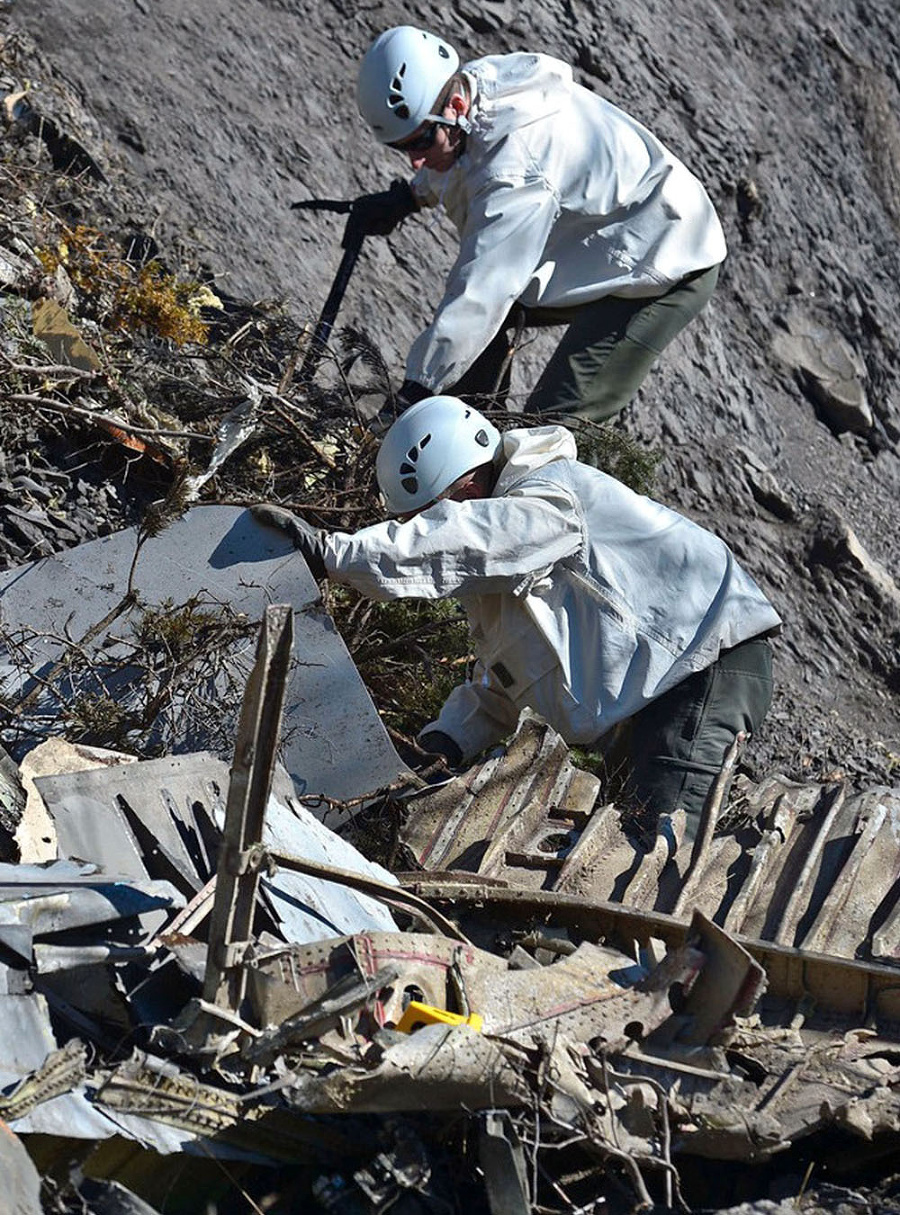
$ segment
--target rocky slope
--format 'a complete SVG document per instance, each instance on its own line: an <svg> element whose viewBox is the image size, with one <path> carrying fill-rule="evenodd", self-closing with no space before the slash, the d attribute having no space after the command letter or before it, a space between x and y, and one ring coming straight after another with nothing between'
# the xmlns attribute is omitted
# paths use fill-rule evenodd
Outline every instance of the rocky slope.
<svg viewBox="0 0 900 1215"><path fill-rule="evenodd" d="M778 695L766 729L747 754L751 768L891 781L900 750L896 695L900 682L900 591L897 586L900 411L900 35L893 1L771 3L764 13L744 0L644 0L638 7L621 0L550 0L526 7L506 0L401 6L393 0L361 8L336 0L301 5L288 0L133 1L17 0L0 15L3 30L23 29L44 54L28 71L33 103L76 137L108 177L128 183L133 213L122 221L152 235L170 260L186 257L209 270L219 288L247 300L281 298L298 321L316 316L338 263L342 217L290 210L290 202L316 197L347 198L386 185L405 163L370 143L354 111L353 84L357 59L378 29L408 20L439 29L467 56L508 49L544 49L576 64L580 78L655 129L705 181L723 217L731 253L708 312L667 352L620 424L663 454L655 494L723 535L775 601L787 625L777 645ZM438 298L454 242L447 224L416 219L390 238L367 241L340 318L370 334L399 384L406 347ZM546 346L546 336L520 355L515 387L528 386ZM99 478L92 492L128 495ZM9 76L7 91L25 85Z"/></svg>

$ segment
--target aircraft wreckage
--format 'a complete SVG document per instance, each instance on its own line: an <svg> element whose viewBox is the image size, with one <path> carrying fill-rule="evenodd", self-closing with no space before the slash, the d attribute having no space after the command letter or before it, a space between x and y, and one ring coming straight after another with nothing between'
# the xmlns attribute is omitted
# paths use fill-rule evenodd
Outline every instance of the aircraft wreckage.
<svg viewBox="0 0 900 1215"><path fill-rule="evenodd" d="M526 713L507 748L436 786L404 769L300 558L238 508L199 507L149 541L124 532L0 576L4 753L0 779L0 1162L13 1210L31 1215L48 1193L82 1211L197 1211L199 1198L221 1210L443 1211L589 1211L659 1204L686 1210L775 1194L773 1177L801 1190L814 1166L831 1187L849 1183L900 1151L900 790L737 779L725 814L717 788L694 846L685 849L677 816L641 843L547 724ZM138 616L202 599L207 629L217 604L233 624L220 660L164 702L164 672L138 662L131 638ZM159 758L146 760L60 741L59 722L87 697L112 702L158 740ZM369 861L351 840L359 807L397 823L404 872ZM228 706L228 747L209 729L211 703ZM267 1174L272 1194L290 1177L288 1205L256 1204Z"/></svg>

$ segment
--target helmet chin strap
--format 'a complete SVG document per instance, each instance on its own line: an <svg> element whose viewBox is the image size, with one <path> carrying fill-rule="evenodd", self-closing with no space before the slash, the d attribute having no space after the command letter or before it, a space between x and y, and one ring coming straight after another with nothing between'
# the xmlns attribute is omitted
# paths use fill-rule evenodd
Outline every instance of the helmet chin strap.
<svg viewBox="0 0 900 1215"><path fill-rule="evenodd" d="M433 113L430 113L425 116L424 122L434 122L446 127L451 128L458 127L461 132L467 135L471 133L472 129L472 125L467 116L461 114L456 116L452 120Z"/></svg>
<svg viewBox="0 0 900 1215"><path fill-rule="evenodd" d="M457 115L456 126L461 133L455 151L455 159L457 160L464 154L467 143L467 138L472 129L472 125L465 115Z"/></svg>

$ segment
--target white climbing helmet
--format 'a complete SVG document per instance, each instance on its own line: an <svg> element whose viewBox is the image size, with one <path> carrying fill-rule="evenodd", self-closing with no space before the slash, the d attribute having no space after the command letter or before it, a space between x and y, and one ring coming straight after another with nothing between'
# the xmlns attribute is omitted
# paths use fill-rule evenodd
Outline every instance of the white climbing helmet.
<svg viewBox="0 0 900 1215"><path fill-rule="evenodd" d="M376 475L380 491L389 513L399 515L414 512L431 503L464 474L492 460L501 445L500 431L480 413L456 397L438 395L423 399L408 409L394 422L385 435L376 459Z"/></svg>
<svg viewBox="0 0 900 1215"><path fill-rule="evenodd" d="M412 26L392 27L377 37L361 61L357 85L357 100L360 113L382 144L393 143L406 139L426 120L442 121L441 116L430 113L444 86L458 69L460 61L457 52L440 37Z"/></svg>

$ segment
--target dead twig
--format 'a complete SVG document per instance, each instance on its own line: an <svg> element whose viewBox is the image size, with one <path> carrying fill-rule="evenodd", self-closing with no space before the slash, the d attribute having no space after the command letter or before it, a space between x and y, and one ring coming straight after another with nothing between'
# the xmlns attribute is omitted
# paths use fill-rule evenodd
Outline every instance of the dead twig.
<svg viewBox="0 0 900 1215"><path fill-rule="evenodd" d="M665 1170L666 1204L671 1209L673 1200L673 1187L680 1206L685 1210L689 1209L681 1194L678 1173L671 1159L671 1133L669 1121L667 1093L658 1082L647 1076L634 1076L615 1072L609 1069L604 1059L604 1076L626 1086L646 1085L651 1088L657 1096L661 1131L661 1143L662 1161L652 1161Z"/></svg>
<svg viewBox="0 0 900 1215"><path fill-rule="evenodd" d="M72 645L65 655L54 663L48 672L42 676L34 675L36 682L34 688L19 701L10 712L12 716L20 717L37 699L42 691L52 687L52 682L60 672L66 668ZM128 592L119 601L102 619L89 628L74 646L83 647L105 630L112 622L136 604L137 600L133 592Z"/></svg>
<svg viewBox="0 0 900 1215"><path fill-rule="evenodd" d="M136 426L124 419L116 417L91 409L33 394L13 393L7 399L15 403L32 405L59 413L74 416L110 427L114 427L139 437L199 440L209 443L213 442L212 437L199 432L158 429Z"/></svg>
<svg viewBox="0 0 900 1215"><path fill-rule="evenodd" d="M437 634L450 628L456 627L457 621L447 618L427 621L388 641L362 646L352 654L357 663L380 660L399 651L404 653L404 657L408 657L409 647L423 638L433 637Z"/></svg>
<svg viewBox="0 0 900 1215"><path fill-rule="evenodd" d="M104 376L104 371L83 369L65 364L33 364L17 363L0 350L0 356L5 362L10 373L26 375L38 379L56 376L68 380L84 379L89 380Z"/></svg>
<svg viewBox="0 0 900 1215"><path fill-rule="evenodd" d="M332 471L336 469L337 463L331 455L323 449L322 444L314 439L308 432L290 413L287 408L273 396L270 400L270 407L275 414L285 422L300 439L306 447Z"/></svg>

